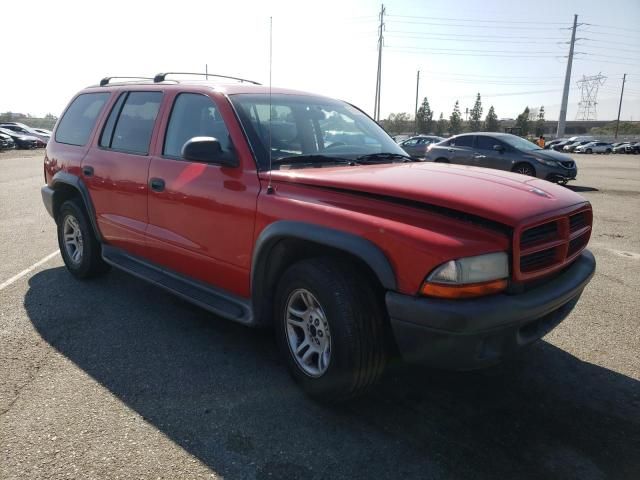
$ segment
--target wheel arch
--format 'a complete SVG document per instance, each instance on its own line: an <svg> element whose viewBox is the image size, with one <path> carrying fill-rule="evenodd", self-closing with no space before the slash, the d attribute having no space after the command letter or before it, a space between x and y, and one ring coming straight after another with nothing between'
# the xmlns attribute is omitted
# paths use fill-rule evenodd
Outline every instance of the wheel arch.
<svg viewBox="0 0 640 480"><path fill-rule="evenodd" d="M251 289L253 312L257 323L261 325L270 325L273 307L273 299L269 292L273 292L279 278L290 265L302 259L328 255L336 256L352 263L374 281L374 287L380 290L396 290L396 279L394 271L389 261L381 250L371 241L350 233L303 222L289 221L277 221L266 227L259 236L254 249L251 273Z"/></svg>
<svg viewBox="0 0 640 480"><path fill-rule="evenodd" d="M79 198L82 203L89 218L94 233L99 242L102 242L102 237L96 221L95 212L88 189L82 180L77 176L64 171L60 171L54 175L51 181L51 187L53 191L53 205L52 212L53 216L56 221L60 208L64 202L72 198Z"/></svg>

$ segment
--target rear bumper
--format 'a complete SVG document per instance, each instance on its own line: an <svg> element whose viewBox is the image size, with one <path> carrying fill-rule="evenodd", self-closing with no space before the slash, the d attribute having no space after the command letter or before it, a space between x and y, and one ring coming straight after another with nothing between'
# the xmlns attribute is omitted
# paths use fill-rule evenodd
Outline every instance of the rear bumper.
<svg viewBox="0 0 640 480"><path fill-rule="evenodd" d="M45 185L41 187L41 195L46 209L51 216L55 218L53 207L54 194L54 190L48 186Z"/></svg>
<svg viewBox="0 0 640 480"><path fill-rule="evenodd" d="M393 292L386 293L386 302L396 342L405 360L434 367L458 370L469 370L493 365L523 347L541 338L558 325L573 309L595 270L595 258L586 249L571 266L548 283L522 294L512 295L501 294L483 298L458 301L409 296Z"/></svg>

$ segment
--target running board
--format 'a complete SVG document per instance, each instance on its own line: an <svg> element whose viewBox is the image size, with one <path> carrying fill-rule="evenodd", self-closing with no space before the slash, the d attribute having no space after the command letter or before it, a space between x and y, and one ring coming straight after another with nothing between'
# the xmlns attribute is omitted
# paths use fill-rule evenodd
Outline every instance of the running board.
<svg viewBox="0 0 640 480"><path fill-rule="evenodd" d="M119 249L102 244L102 257L108 264L162 288L202 308L222 317L250 326L255 325L249 301L214 288L201 282L189 279L181 275L152 264L147 261L131 255Z"/></svg>

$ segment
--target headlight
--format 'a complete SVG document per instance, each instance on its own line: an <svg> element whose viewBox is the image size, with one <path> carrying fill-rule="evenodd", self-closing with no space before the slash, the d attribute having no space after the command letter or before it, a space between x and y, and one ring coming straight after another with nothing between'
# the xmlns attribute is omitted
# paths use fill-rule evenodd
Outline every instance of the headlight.
<svg viewBox="0 0 640 480"><path fill-rule="evenodd" d="M449 261L439 266L430 273L420 289L420 293L424 295L445 298L468 298L498 293L507 288L509 275L508 256L504 251Z"/></svg>
<svg viewBox="0 0 640 480"><path fill-rule="evenodd" d="M556 161L552 160L542 159L543 158L534 157L536 161L537 161L545 165L552 167L558 167L559 165Z"/></svg>

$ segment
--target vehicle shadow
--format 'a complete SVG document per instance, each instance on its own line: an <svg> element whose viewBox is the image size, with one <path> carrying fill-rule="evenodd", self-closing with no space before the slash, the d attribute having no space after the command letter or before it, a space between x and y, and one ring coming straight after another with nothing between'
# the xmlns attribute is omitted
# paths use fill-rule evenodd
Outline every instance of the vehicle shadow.
<svg viewBox="0 0 640 480"><path fill-rule="evenodd" d="M31 278L24 303L31 322L43 339L178 445L225 478L367 478L640 478L638 451L640 443L640 381L583 361L548 343L539 342L507 367L483 373L443 373L395 363L381 385L366 397L340 406L323 406L308 400L293 384L280 361L271 334L249 329L217 318L133 277L115 271L91 282L77 282L62 267L39 272Z"/></svg>
<svg viewBox="0 0 640 480"><path fill-rule="evenodd" d="M566 187L567 188L575 192L596 192L600 190L594 187L579 186L575 185L565 185Z"/></svg>

